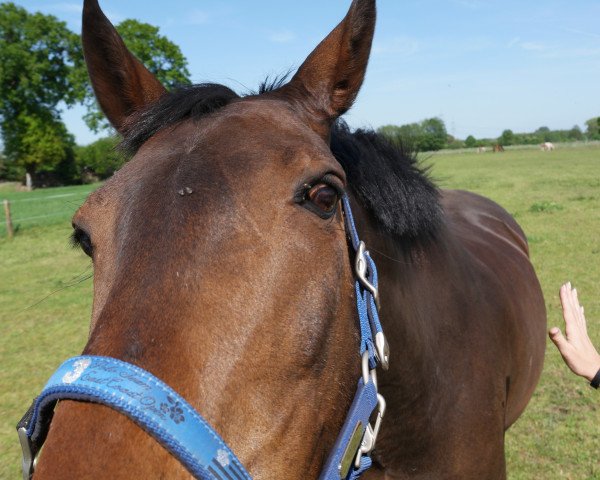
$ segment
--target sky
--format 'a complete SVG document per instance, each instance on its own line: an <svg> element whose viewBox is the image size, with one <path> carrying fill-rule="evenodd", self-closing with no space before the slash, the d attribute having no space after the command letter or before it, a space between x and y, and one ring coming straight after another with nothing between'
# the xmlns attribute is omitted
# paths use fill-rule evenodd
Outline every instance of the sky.
<svg viewBox="0 0 600 480"><path fill-rule="evenodd" d="M351 127L377 127L388 124L401 125L436 116L443 119L450 134L462 139L471 134L477 137L498 137L507 127L516 132L533 131L541 126L557 129L568 129L600 115L600 0L378 0L378 21L371 59L365 82L354 108L346 117ZM312 50L344 16L351 0L304 0L300 1L268 0L100 0L100 4L113 23L132 18L158 26L161 33L180 46L189 63L192 81L224 83L240 93L255 89L267 75L277 75L298 67ZM81 1L17 0L26 9L54 15L65 21L72 30L81 32ZM64 112L63 119L79 144L87 144L97 138L81 120L84 110L77 107Z"/></svg>

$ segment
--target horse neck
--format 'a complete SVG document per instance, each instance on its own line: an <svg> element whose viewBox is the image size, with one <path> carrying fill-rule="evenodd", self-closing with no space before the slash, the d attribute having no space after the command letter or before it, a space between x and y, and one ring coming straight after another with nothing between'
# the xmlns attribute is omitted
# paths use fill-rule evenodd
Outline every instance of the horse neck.
<svg viewBox="0 0 600 480"><path fill-rule="evenodd" d="M430 298L450 295L449 288L453 253L452 248L434 239L415 240L397 239L382 231L366 212L361 211L358 215L365 228L364 238L378 268L380 293L382 302L381 321L391 349L391 369L380 376L383 390L389 385L394 391L394 399L400 408L407 407L413 408L415 404L427 405L437 401L437 396L430 393L435 391L439 360L436 347L443 339L445 324L450 325L453 319L443 315L443 305L450 303L451 299L439 298L439 302L433 303ZM442 224L439 236L444 237L445 228Z"/></svg>

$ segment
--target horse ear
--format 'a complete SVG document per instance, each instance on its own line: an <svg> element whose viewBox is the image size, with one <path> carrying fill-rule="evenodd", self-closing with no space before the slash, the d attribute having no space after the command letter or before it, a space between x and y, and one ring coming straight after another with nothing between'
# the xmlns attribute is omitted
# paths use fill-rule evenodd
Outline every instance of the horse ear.
<svg viewBox="0 0 600 480"><path fill-rule="evenodd" d="M122 132L125 119L136 110L156 100L167 91L162 85L127 48L114 27L101 10L97 0L85 0L83 9L82 30L83 49L89 75L97 100L110 122L118 131Z"/></svg>
<svg viewBox="0 0 600 480"><path fill-rule="evenodd" d="M295 102L299 100L312 115L317 117L317 121L328 130L332 122L351 107L363 82L370 54L374 33L376 17L376 0L354 0L345 18L317 47L307 58L291 81L281 89L286 93L294 97Z"/></svg>

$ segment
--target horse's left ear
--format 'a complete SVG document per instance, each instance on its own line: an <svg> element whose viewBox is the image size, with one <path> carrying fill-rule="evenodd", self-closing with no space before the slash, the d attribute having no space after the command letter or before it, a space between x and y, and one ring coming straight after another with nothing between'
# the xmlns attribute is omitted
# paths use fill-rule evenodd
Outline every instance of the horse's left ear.
<svg viewBox="0 0 600 480"><path fill-rule="evenodd" d="M101 10L97 0L84 0L82 24L82 38L85 58L91 82L99 104L109 120L115 129L122 132L126 118L136 110L160 98L167 91L158 80L127 48L114 27Z"/></svg>
<svg viewBox="0 0 600 480"><path fill-rule="evenodd" d="M318 129L327 132L335 119L350 109L363 82L370 54L374 33L376 17L376 0L354 0L345 18L317 47L309 56L289 83L282 88L281 92L293 98L294 103L299 102L320 125Z"/></svg>

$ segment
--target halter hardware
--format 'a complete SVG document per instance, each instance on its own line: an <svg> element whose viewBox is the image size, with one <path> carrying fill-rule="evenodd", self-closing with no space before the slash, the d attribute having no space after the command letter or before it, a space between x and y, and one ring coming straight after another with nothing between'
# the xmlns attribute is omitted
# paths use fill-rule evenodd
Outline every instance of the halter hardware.
<svg viewBox="0 0 600 480"><path fill-rule="evenodd" d="M380 310L380 301L378 288L369 281L367 277L368 265L367 259L365 254L368 253L364 241L359 241L355 259L355 272L362 286L369 291L372 295L378 310Z"/></svg>
<svg viewBox="0 0 600 480"><path fill-rule="evenodd" d="M375 425L368 424L363 437L359 450L356 455L354 465L356 469L360 469L362 457L365 455L370 455L376 446L376 442L386 410L386 402L383 396L379 393L377 394L378 404L378 408L376 416Z"/></svg>

